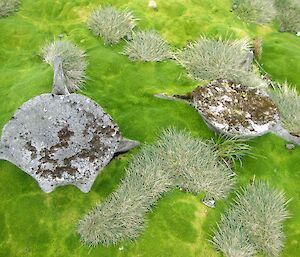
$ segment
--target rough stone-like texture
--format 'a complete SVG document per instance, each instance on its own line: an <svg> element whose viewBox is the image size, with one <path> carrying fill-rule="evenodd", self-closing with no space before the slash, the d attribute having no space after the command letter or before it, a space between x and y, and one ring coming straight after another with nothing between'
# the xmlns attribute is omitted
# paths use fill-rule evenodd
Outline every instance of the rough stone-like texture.
<svg viewBox="0 0 300 257"><path fill-rule="evenodd" d="M293 150L295 147L295 145L290 143L288 143L284 146L286 146L286 149L291 150Z"/></svg>
<svg viewBox="0 0 300 257"><path fill-rule="evenodd" d="M282 123L278 123L272 130L271 132L280 137L288 142L289 142L296 145L300 145L300 136L291 134L291 133L284 128L283 127L281 124Z"/></svg>
<svg viewBox="0 0 300 257"><path fill-rule="evenodd" d="M17 110L14 116L3 129L0 151L0 157L10 161L19 167L38 181L41 188L46 192L51 192L58 186L72 184L76 186L84 192L88 192L100 170L111 160L118 147L121 137L118 126L112 120L95 102L83 96L75 94L65 95L61 95L43 94L32 99L27 102Z"/></svg>
<svg viewBox="0 0 300 257"><path fill-rule="evenodd" d="M157 4L155 0L150 0L148 4L148 8L150 8L156 10L157 10Z"/></svg>
<svg viewBox="0 0 300 257"><path fill-rule="evenodd" d="M231 136L250 137L260 136L270 131L279 121L279 113L277 108L268 96L258 89L251 89L240 84L236 84L230 81L221 79L213 81L206 85L197 87L192 94L193 104L209 126L217 132Z"/></svg>

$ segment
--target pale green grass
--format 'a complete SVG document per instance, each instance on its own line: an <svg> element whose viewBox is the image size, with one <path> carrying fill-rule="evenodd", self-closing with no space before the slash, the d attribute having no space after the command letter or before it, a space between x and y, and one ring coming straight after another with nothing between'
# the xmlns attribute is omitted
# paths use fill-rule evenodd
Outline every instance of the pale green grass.
<svg viewBox="0 0 300 257"><path fill-rule="evenodd" d="M300 89L300 53L299 38L289 33L279 33L276 28L243 23L230 12L231 1L227 0L157 0L159 12L147 10L147 1L136 0L130 1L121 0L101 1L76 0L72 1L62 0L57 1L47 0L23 0L18 11L12 16L0 20L0 78L0 128L4 125L24 102L37 95L51 91L53 71L49 65L43 63L39 55L41 47L46 43L56 39L61 34L86 52L89 65L87 71L88 80L82 93L99 103L114 119L119 125L124 136L135 139L147 144L153 142L162 129L171 126L190 131L194 136L207 139L213 136L195 110L182 103L172 103L152 97L156 93L189 93L198 83L187 78L185 70L170 61L155 63L144 63L130 62L127 57L120 54L124 48L125 42L113 47L103 45L104 41L100 38L96 38L85 26L91 11L100 4L110 4L120 9L128 7L140 19L139 25L142 30L156 29L171 46L184 47L188 41L194 41L201 35L212 37L231 35L235 38L263 36L263 52L261 62L265 70L275 79L282 82L286 80ZM219 256L207 240L227 201L220 201L215 210L204 207L196 197L176 191L172 192L160 201L154 211L146 216L149 221L146 229L135 243L128 243L109 248L99 247L91 250L80 243L76 230L77 221L99 202L103 201L118 186L130 159L130 153L115 158L97 179L90 193L84 194L72 186L60 188L50 194L43 193L33 179L8 162L0 161L0 256L53 257L101 256L106 257L118 256L167 257L196 257ZM267 180L272 185L285 191L288 198L294 198L289 207L292 217L286 222L285 231L287 238L282 256L286 257L297 256L300 251L300 191L298 183L300 176L299 158L300 148L290 151L284 148L285 142L275 136L267 135L253 141L251 145L259 156L257 159L245 158L242 167L237 166L238 185L246 185L253 176Z"/></svg>

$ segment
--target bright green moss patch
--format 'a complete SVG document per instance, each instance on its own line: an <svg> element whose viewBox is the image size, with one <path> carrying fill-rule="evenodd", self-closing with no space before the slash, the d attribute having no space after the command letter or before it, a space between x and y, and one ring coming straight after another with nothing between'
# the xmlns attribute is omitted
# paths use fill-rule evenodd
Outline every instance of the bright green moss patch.
<svg viewBox="0 0 300 257"><path fill-rule="evenodd" d="M273 79L282 82L286 80L292 85L296 85L300 93L300 77L299 73L300 67L300 61L299 42L299 38L294 35L287 33L283 33L273 32L266 35L263 39L263 52L261 61L266 72L270 73Z"/></svg>
<svg viewBox="0 0 300 257"><path fill-rule="evenodd" d="M263 54L260 62L268 73L275 79L282 82L287 79L290 84L296 85L300 93L300 51L299 38L292 34L277 32L277 25L269 27L243 23L230 12L231 0L157 0L158 12L147 10L147 3L139 0L128 1L122 0L99 1L77 0L44 1L22 0L19 11L12 16L0 20L0 129L9 120L17 108L34 96L51 91L53 72L50 67L42 62L39 51L44 44L58 39L59 34L86 51L89 65L87 71L88 78L85 87L81 93L93 99L107 111L119 125L124 136L147 144L153 142L162 129L172 126L190 131L195 137L210 138L213 134L206 126L194 109L183 103L176 103L154 98L152 94L164 92L172 94L189 92L199 84L187 78L185 70L170 61L159 63L133 63L119 53L123 51L124 42L112 47L105 47L101 38L95 38L86 26L86 21L92 10L100 4L110 4L121 9L127 7L140 19L139 25L142 30L156 29L172 46L184 47L189 40L195 40L204 34L209 37L232 35L233 38L256 37L263 37ZM75 225L79 219L100 201L104 200L118 185L124 174L124 170L132 154L126 154L112 161L97 179L90 193L84 194L72 186L59 188L50 194L43 193L33 179L13 165L5 161L0 161L0 239L0 256L57 257L99 256L104 257L120 256L167 257L197 256L201 257L220 256L206 240L209 239L216 221L230 199L217 204L216 209L207 209L196 197L176 191L167 195L147 217L148 225L137 242L107 248L101 247L90 249L80 244ZM300 191L299 187L300 173L300 147L290 151L285 148L285 142L273 135L267 135L256 139L251 143L256 153L262 155L256 159L244 158L242 168L237 168L238 186L247 184L255 176L268 181L272 186L286 192L286 197L295 199L287 206L292 216L286 223L284 229L287 238L282 256L286 257L297 256L300 251Z"/></svg>

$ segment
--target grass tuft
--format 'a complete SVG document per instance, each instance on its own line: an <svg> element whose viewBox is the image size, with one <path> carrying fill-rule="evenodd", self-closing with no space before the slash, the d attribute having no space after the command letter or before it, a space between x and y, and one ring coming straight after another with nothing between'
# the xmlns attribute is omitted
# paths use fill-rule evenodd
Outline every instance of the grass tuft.
<svg viewBox="0 0 300 257"><path fill-rule="evenodd" d="M0 0L0 18L9 16L10 15L14 13L17 9L20 3L20 0Z"/></svg>
<svg viewBox="0 0 300 257"><path fill-rule="evenodd" d="M184 67L192 78L196 80L228 79L251 87L265 87L265 83L255 74L244 70L243 65L246 61L247 55L251 49L251 45L248 39L233 40L233 41L220 39L216 40L203 37L194 43L190 43L187 47L178 53L176 57L177 61Z"/></svg>
<svg viewBox="0 0 300 257"><path fill-rule="evenodd" d="M164 162L165 171L170 174L173 180L173 185L185 189L185 190L196 194L203 191L215 199L218 200L226 197L233 187L234 185L233 173L229 167L220 162L213 146L204 141L192 137L184 131L177 131L173 129L168 129L163 132L162 136L157 145L159 150L164 158Z"/></svg>
<svg viewBox="0 0 300 257"><path fill-rule="evenodd" d="M232 73L241 70L242 63L245 62L247 53L250 49L250 42L244 39L232 41L219 39L215 40L203 37L194 43L190 43L184 50L178 53L177 58L180 64L186 68L189 73L194 79L199 80L213 80L213 79L226 77L228 75L232 75Z"/></svg>
<svg viewBox="0 0 300 257"><path fill-rule="evenodd" d="M278 29L282 32L288 31L293 32L299 32L300 30L300 1L294 0L284 0L286 1L279 0L275 0L276 7L278 11L278 15L277 17L280 24L280 29Z"/></svg>
<svg viewBox="0 0 300 257"><path fill-rule="evenodd" d="M166 42L157 32L153 31L142 31L133 34L133 38L131 42L130 40L124 50L124 55L128 55L129 59L136 61L162 61L172 57L169 46Z"/></svg>
<svg viewBox="0 0 300 257"><path fill-rule="evenodd" d="M283 221L289 217L286 207L286 201L283 193L270 188L267 184L260 182L249 186L242 190L238 195L236 202L239 219L248 235L250 240L258 251L261 251L269 256L278 256L283 247L284 233L283 235L282 227Z"/></svg>
<svg viewBox="0 0 300 257"><path fill-rule="evenodd" d="M276 9L274 4L274 0L234 0L233 3L232 8L235 14L241 19L247 22L262 24L265 24L270 22L275 18L276 14Z"/></svg>
<svg viewBox="0 0 300 257"><path fill-rule="evenodd" d="M238 193L235 203L229 211L223 215L212 240L216 248L221 251L227 256L253 256L255 252L262 252L268 256L279 256L283 246L284 237L283 230L283 223L289 216L286 207L287 203L283 193L271 188L265 182L256 182L253 184L249 185Z"/></svg>
<svg viewBox="0 0 300 257"><path fill-rule="evenodd" d="M109 6L107 7L99 7L93 11L89 19L87 24L89 29L93 32L94 35L103 37L105 44L109 44L109 45L118 43L122 38L127 37L131 37L133 28L136 26L136 20L131 11L125 10L120 11L115 9L114 7Z"/></svg>
<svg viewBox="0 0 300 257"><path fill-rule="evenodd" d="M289 86L287 82L283 83L285 84L273 83L273 89L269 89L269 94L272 100L274 101L278 108L281 116L281 120L283 127L291 133L296 135L300 135L300 97L297 92L296 88Z"/></svg>
<svg viewBox="0 0 300 257"><path fill-rule="evenodd" d="M79 222L78 231L81 237L82 242L91 246L95 246L100 243L104 245L114 244L126 240L134 240L144 228L144 215L164 193L178 186L190 192L198 193L203 191L213 197L217 200L226 197L234 185L233 172L225 165L219 162L217 157L211 145L205 143L199 139L195 139L185 132L170 129L164 131L156 144L144 147L134 158L127 170L126 176L117 190L106 200L95 208L89 213Z"/></svg>
<svg viewBox="0 0 300 257"><path fill-rule="evenodd" d="M60 56L62 60L62 65L64 73L66 80L66 85L69 91L72 92L82 87L85 81L85 71L87 66L87 62L85 60L85 53L79 48L70 42L68 41L55 41L48 44L42 49L42 56L44 61L52 66L56 56Z"/></svg>
<svg viewBox="0 0 300 257"><path fill-rule="evenodd" d="M230 210L226 215L222 214L220 223L217 225L217 229L214 233L214 235L211 241L217 250L222 252L226 257L249 257L253 256L256 252L255 247L251 243L248 237L242 224L238 221L237 212L234 210Z"/></svg>
<svg viewBox="0 0 300 257"><path fill-rule="evenodd" d="M242 159L244 156L248 156L255 157L253 153L252 152L252 147L246 143L247 139L242 138L232 137L221 135L216 135L216 137L211 139L211 142L216 152L216 153L222 161L228 165L235 163L235 161L239 161L240 165L242 165Z"/></svg>
<svg viewBox="0 0 300 257"><path fill-rule="evenodd" d="M107 246L111 244L115 244L121 241L128 240L135 240L144 227L144 215L159 198L165 192L169 189L171 185L168 177L165 173L161 162L161 158L153 146L149 146L142 149L140 153L136 155L133 161L127 170L126 176L119 187L116 192L112 193L104 202L96 207L79 222L78 231L81 236L82 242L91 246L95 246L100 243Z"/></svg>

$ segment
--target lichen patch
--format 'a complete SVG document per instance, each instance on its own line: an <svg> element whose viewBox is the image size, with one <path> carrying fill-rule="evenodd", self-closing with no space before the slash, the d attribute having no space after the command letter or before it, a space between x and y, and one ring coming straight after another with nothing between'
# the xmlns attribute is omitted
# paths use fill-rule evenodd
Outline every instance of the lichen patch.
<svg viewBox="0 0 300 257"><path fill-rule="evenodd" d="M192 94L193 101L196 108L206 121L217 130L228 134L242 136L256 136L265 133L278 123L279 119L279 113L277 108L275 105L267 95L258 89L251 89L243 85L235 83L231 81L223 79L219 79L211 82L204 86L200 86L195 89Z"/></svg>
<svg viewBox="0 0 300 257"><path fill-rule="evenodd" d="M27 173L36 179L43 190L48 192L53 190L56 186L69 184L80 185L83 191L88 191L97 175L100 170L112 159L121 139L121 137L118 126L113 122L110 116L103 111L101 107L88 98L76 94L66 95L57 95L46 94L35 97L24 104L17 110L14 116L4 128L2 134L1 143L8 149L13 157L13 162Z"/></svg>

